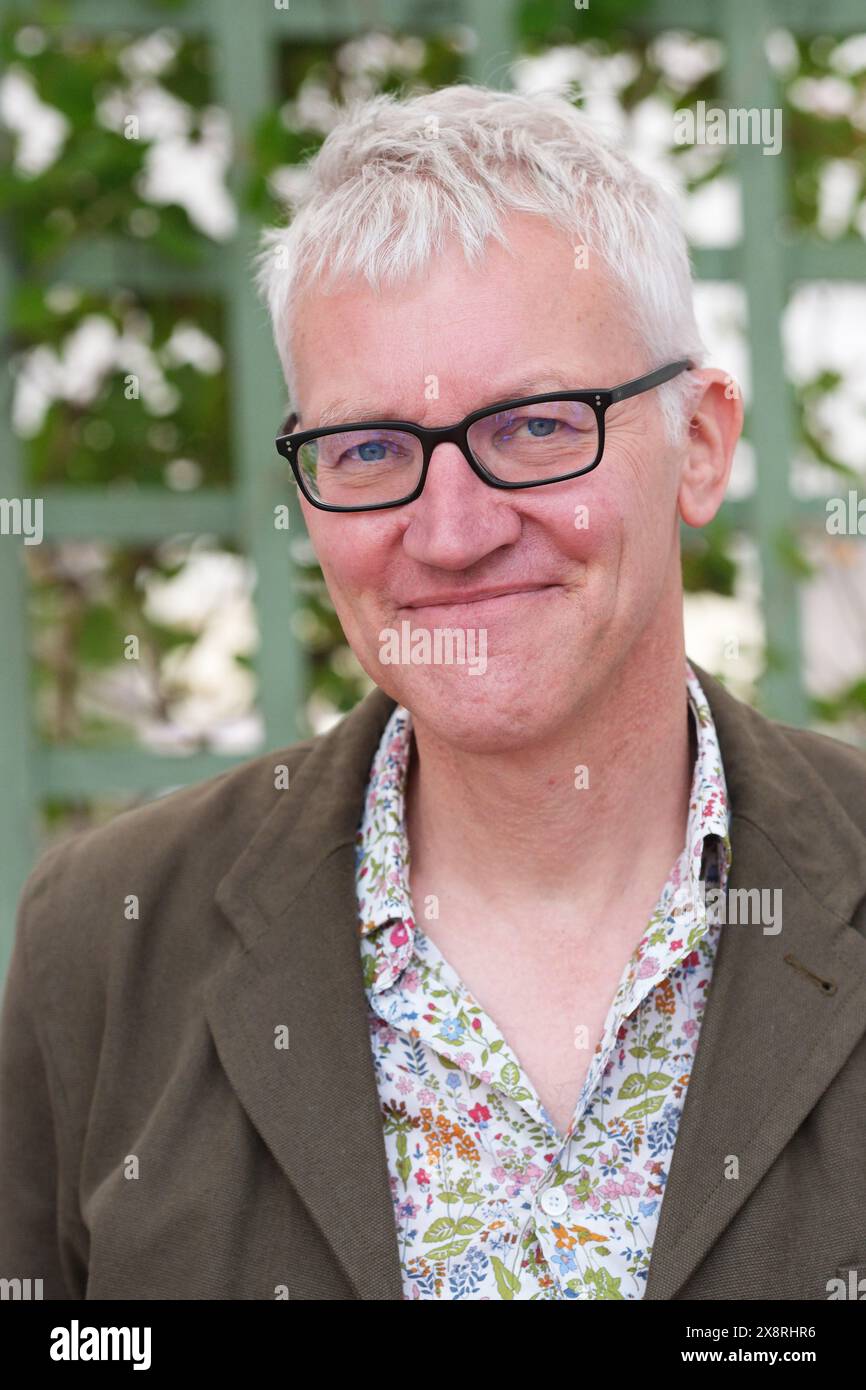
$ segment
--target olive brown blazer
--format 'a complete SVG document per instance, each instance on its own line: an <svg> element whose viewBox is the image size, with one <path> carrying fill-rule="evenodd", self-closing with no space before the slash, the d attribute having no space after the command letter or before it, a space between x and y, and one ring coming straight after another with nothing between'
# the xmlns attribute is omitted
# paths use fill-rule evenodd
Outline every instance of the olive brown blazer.
<svg viewBox="0 0 866 1390"><path fill-rule="evenodd" d="M0 1279L40 1279L49 1299L396 1300L402 1297L397 1237L370 1044L357 926L353 849L370 763L394 702L377 687L329 733L260 757L68 838L42 854L22 893L0 1030ZM732 809L732 888L782 890L782 931L768 935L758 925L724 924L652 1255L646 1299L827 1299L829 1280L866 1275L866 756L841 742L768 721L696 667L716 723Z"/></svg>

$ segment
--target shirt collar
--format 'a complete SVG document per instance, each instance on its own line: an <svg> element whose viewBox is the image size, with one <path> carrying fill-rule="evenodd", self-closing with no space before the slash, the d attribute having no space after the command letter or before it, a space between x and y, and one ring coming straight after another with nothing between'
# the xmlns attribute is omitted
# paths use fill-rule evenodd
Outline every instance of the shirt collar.
<svg viewBox="0 0 866 1390"><path fill-rule="evenodd" d="M412 742L412 718L408 709L397 704L386 725L372 763L356 844L357 887L359 908L359 935L375 939L376 954L365 956L365 986L375 992L391 987L410 961L413 951L415 927L408 877L409 849L405 820L405 792ZM725 884L730 863L729 810L719 744L709 705L690 664L686 664L687 696L696 731L697 747L689 806L685 859L680 859L670 888L680 890L685 900L693 904L700 896L700 882ZM685 862L688 882L679 882L679 868Z"/></svg>

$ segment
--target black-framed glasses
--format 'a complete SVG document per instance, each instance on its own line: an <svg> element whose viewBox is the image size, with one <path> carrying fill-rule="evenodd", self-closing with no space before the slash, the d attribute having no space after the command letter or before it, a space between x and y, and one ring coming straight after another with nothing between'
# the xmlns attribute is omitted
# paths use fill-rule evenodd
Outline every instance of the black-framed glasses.
<svg viewBox="0 0 866 1390"><path fill-rule="evenodd" d="M474 411L457 424L429 429L407 421L377 420L278 435L275 442L278 452L288 460L302 494L312 505L323 510L343 512L385 509L415 501L422 491L434 449L441 443L457 444L475 474L493 488L512 489L535 487L579 477L599 466L604 448L606 411L616 403L652 389L695 365L685 358L610 389L560 391L505 401ZM291 414L284 423L290 430L297 417Z"/></svg>

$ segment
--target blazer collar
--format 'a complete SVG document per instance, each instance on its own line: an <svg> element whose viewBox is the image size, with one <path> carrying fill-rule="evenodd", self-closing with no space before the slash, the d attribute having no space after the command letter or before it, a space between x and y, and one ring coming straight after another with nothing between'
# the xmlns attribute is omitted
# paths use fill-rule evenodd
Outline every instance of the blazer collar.
<svg viewBox="0 0 866 1390"><path fill-rule="evenodd" d="M357 1298L402 1299L402 1278L361 969L354 874L354 843L370 765L394 701L377 687L329 733L301 748L273 755L292 769L290 783L217 887L216 900L244 945L206 990L208 1016L222 1065L251 1120L323 1233ZM719 739L732 813L730 888L782 890L782 931L767 936L759 926L727 924L723 929L653 1251L645 1298L673 1299L743 1204L843 1064L862 1033L866 999L866 938L849 923L866 889L866 840L811 765L776 726L736 699L692 662L709 702ZM275 1028L289 1027L288 1049L274 1047ZM739 1160L739 1180L725 1178L731 1155Z"/></svg>

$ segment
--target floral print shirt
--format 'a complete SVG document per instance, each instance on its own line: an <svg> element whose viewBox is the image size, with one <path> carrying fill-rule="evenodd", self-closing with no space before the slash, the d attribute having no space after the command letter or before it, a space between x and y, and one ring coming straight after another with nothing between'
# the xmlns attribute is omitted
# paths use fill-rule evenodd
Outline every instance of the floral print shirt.
<svg viewBox="0 0 866 1390"><path fill-rule="evenodd" d="M690 665L685 678L697 739L686 842L639 943L625 965L568 1131L561 1137L508 1041L476 1001L415 917L408 886L409 849L404 820L404 793L411 746L411 714L402 705L394 708L374 758L356 843L359 932L371 1037L406 1299L640 1299L645 1290L656 1230L704 1011L721 923L709 887L724 890L730 861L729 812L721 756L709 706Z"/></svg>

